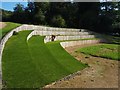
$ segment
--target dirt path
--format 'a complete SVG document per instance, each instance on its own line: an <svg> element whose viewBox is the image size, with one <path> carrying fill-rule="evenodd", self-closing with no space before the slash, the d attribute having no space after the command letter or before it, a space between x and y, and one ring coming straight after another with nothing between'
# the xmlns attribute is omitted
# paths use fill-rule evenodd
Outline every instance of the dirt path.
<svg viewBox="0 0 120 90"><path fill-rule="evenodd" d="M84 63L88 63L90 67L87 68L81 71L81 73L68 80L65 80L59 81L55 84L53 85L49 85L45 87L48 88L118 88L118 61L116 61L108 59L96 57L88 56L81 53L77 53L74 51L78 48L88 46L90 45L86 45L84 46L79 46L69 47L65 49L78 60Z"/></svg>
<svg viewBox="0 0 120 90"><path fill-rule="evenodd" d="M0 29L4 28L6 25L4 22L0 22Z"/></svg>

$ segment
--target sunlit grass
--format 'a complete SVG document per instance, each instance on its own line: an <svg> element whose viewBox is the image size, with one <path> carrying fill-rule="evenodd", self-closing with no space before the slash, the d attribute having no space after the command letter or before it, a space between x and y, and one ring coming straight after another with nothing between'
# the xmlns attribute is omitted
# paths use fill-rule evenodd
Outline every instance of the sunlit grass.
<svg viewBox="0 0 120 90"><path fill-rule="evenodd" d="M4 28L0 29L1 35L0 33L0 37L1 37L5 36L8 32L21 25L21 24L10 22L6 22L5 21L6 25Z"/></svg>
<svg viewBox="0 0 120 90"><path fill-rule="evenodd" d="M22 31L17 34L18 35L13 35L7 42L4 49L2 59L2 63L3 81L7 82L6 83L6 87L9 88L40 88L50 83L60 79L66 76L79 70L81 70L88 66L82 63L78 61L70 55L61 47L59 43L52 43L46 44L43 42L44 38L45 37L39 36L34 36L27 41L26 40L26 39L28 35L31 31Z"/></svg>
<svg viewBox="0 0 120 90"><path fill-rule="evenodd" d="M83 52L81 53L88 54L93 56L104 57L102 58L107 58L115 60L120 60L120 58L118 54L118 46L120 45L114 44L103 44L101 45L92 46L81 48L77 51L79 52Z"/></svg>

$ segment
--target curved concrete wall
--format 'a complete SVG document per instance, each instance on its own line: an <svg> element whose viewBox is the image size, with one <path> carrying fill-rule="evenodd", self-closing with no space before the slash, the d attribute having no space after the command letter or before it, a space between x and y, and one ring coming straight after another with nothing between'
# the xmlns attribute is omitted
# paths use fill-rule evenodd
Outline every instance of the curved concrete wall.
<svg viewBox="0 0 120 90"><path fill-rule="evenodd" d="M79 36L77 35L77 36L55 36L55 38L54 41L57 41L57 40L78 40L78 39L94 38L95 37L94 35L84 35L84 34L83 35L79 35ZM41 36L46 36L44 39L44 41L46 44L47 42L51 42L51 36L49 36L54 34L50 34L49 33L47 34L47 32L46 32L46 35L40 31L40 32L35 30L33 31L28 35L27 40L29 39L30 37L32 37L33 35L41 35ZM47 35L47 36L46 35Z"/></svg>
<svg viewBox="0 0 120 90"><path fill-rule="evenodd" d="M84 40L80 41L73 41L61 42L60 43L63 48L74 46L81 45L90 44L94 44L98 43L105 42L104 40Z"/></svg>
<svg viewBox="0 0 120 90"><path fill-rule="evenodd" d="M43 30L35 30L37 34L38 33L40 36L41 34L45 36L46 35L84 35L93 34L89 32L77 32L73 31L75 32L71 31L61 31L63 30L59 31L54 31L50 30L52 31L47 30L49 31Z"/></svg>
<svg viewBox="0 0 120 90"><path fill-rule="evenodd" d="M80 32L78 31L84 32L89 30L83 29L78 29L66 28L60 28L52 27L40 26L36 26L35 30L40 30L53 31L71 31Z"/></svg>
<svg viewBox="0 0 120 90"><path fill-rule="evenodd" d="M84 39L91 38L95 38L95 36L93 35L82 35L80 36L55 36L55 37L54 41L61 40L73 40ZM46 43L51 41L51 36L46 36L44 40L45 44Z"/></svg>

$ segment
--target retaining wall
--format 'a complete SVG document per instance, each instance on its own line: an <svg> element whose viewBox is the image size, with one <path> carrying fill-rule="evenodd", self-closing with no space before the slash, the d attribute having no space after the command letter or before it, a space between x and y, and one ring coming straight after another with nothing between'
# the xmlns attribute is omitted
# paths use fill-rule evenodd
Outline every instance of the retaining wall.
<svg viewBox="0 0 120 90"><path fill-rule="evenodd" d="M81 45L89 44L93 44L105 42L104 40L83 40L81 41L73 41L61 42L60 43L63 48L74 46Z"/></svg>
<svg viewBox="0 0 120 90"><path fill-rule="evenodd" d="M82 35L80 36L55 36L55 37L54 41L61 40L73 40L84 39L91 38L95 38L95 36L93 35ZM44 40L45 44L46 43L51 41L51 36L46 36Z"/></svg>
<svg viewBox="0 0 120 90"><path fill-rule="evenodd" d="M78 35L84 35L93 34L89 32L80 32L66 31L61 31L63 30L59 31L51 31L53 30L49 31L50 30L46 31L42 30L43 31L39 30L35 30L35 34L36 33L39 35L45 35L43 36L50 35L75 35L73 36Z"/></svg>

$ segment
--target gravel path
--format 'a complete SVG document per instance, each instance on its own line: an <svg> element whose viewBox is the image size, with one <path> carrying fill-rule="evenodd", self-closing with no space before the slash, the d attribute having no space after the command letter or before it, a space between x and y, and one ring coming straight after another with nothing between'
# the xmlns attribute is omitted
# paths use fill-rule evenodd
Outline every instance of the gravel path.
<svg viewBox="0 0 120 90"><path fill-rule="evenodd" d="M66 52L67 51L72 55L78 60L84 63L88 63L90 67L87 68L83 70L77 75L67 80L58 81L57 83L48 85L47 84L46 88L118 88L118 61L116 61L108 59L96 57L91 56L87 56L81 53L77 53L74 51L78 48L88 46L90 45L85 45L83 46L78 46L70 47L66 48Z"/></svg>

